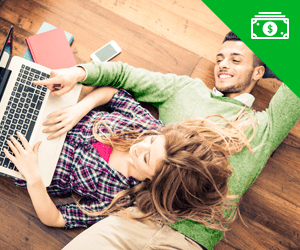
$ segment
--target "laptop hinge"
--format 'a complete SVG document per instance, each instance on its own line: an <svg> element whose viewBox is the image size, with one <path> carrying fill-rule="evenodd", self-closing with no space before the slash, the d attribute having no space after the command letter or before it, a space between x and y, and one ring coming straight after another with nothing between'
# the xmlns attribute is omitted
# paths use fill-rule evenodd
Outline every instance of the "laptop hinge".
<svg viewBox="0 0 300 250"><path fill-rule="evenodd" d="M2 98L3 95L8 81L11 73L12 71L8 69L0 67L0 100L1 102Z"/></svg>

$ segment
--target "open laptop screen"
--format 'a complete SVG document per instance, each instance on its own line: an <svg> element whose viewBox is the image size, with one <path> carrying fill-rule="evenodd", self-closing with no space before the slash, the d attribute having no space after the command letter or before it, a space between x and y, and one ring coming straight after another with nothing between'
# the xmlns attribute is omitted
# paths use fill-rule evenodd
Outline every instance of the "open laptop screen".
<svg viewBox="0 0 300 250"><path fill-rule="evenodd" d="M6 49L7 45L10 45L9 54L9 58L8 60L5 68L7 68L9 64L12 57L13 40L13 26L11 26L2 49L0 53L0 61L2 57L4 52Z"/></svg>
<svg viewBox="0 0 300 250"><path fill-rule="evenodd" d="M13 42L13 26L11 26L2 49L0 53L0 62L7 45L10 45L9 53L9 57L7 62L5 68L0 67L0 102L2 98L4 92L11 73L11 72L12 71L7 69L11 60L12 56Z"/></svg>

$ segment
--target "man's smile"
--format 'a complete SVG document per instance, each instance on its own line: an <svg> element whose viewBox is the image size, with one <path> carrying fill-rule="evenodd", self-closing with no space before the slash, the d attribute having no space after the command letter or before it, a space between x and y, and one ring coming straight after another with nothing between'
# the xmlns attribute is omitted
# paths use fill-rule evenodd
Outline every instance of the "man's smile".
<svg viewBox="0 0 300 250"><path fill-rule="evenodd" d="M218 77L221 79L231 78L234 76L229 73L221 72L218 74Z"/></svg>

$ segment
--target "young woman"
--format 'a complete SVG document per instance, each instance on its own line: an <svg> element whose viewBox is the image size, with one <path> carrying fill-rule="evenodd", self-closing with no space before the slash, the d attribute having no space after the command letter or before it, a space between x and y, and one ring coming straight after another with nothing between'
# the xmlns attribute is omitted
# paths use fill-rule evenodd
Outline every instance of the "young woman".
<svg viewBox="0 0 300 250"><path fill-rule="evenodd" d="M179 220L190 219L223 230L226 220L223 214L222 210L231 207L227 201L228 191L227 179L231 176L232 169L228 164L228 155L239 151L245 146L249 147L249 143L242 131L250 125L249 121L245 123L241 117L232 122L227 121L219 116L203 119L194 119L180 124L176 123L164 127L161 121L157 120L125 91L107 87L102 87L92 92L76 105L50 114L51 122L66 121L70 120L72 124L77 124L68 132L51 185L46 188L42 182L38 167L37 157L39 142L32 150L24 137L18 133L23 146L13 137L7 142L14 154L5 151L6 156L13 162L24 176L27 182L16 180L16 185L27 188L37 213L42 222L48 226L69 228L78 227L85 227L98 221L108 214L121 210L130 205L136 205L143 214L136 219L142 220L151 219L172 223ZM55 206L49 195L67 196L73 193L79 194L83 199L78 203ZM105 104L107 111L97 111L92 108ZM216 221L220 222L214 225Z"/></svg>

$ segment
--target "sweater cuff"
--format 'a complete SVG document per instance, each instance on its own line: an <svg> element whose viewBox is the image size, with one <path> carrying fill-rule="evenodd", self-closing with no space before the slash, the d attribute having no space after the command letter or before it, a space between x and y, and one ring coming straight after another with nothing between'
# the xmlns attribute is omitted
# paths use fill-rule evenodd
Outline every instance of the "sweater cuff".
<svg viewBox="0 0 300 250"><path fill-rule="evenodd" d="M78 64L77 67L82 67L86 72L86 76L84 80L78 83L88 86L98 86L96 83L100 76L100 72L103 66L103 63L99 61L100 62L91 61L93 62L91 62L84 64Z"/></svg>
<svg viewBox="0 0 300 250"><path fill-rule="evenodd" d="M86 81L88 72L87 71L87 70L84 64L78 64L80 65L76 65L76 67L79 67L84 69L86 73L86 75L84 79L84 80L83 80L78 83L83 84L84 84L85 80Z"/></svg>
<svg viewBox="0 0 300 250"><path fill-rule="evenodd" d="M77 83L87 86L93 86L93 84L89 79L89 68L88 64L79 64L75 66L80 67L84 69L86 73L86 75L84 79L85 80L83 80Z"/></svg>

